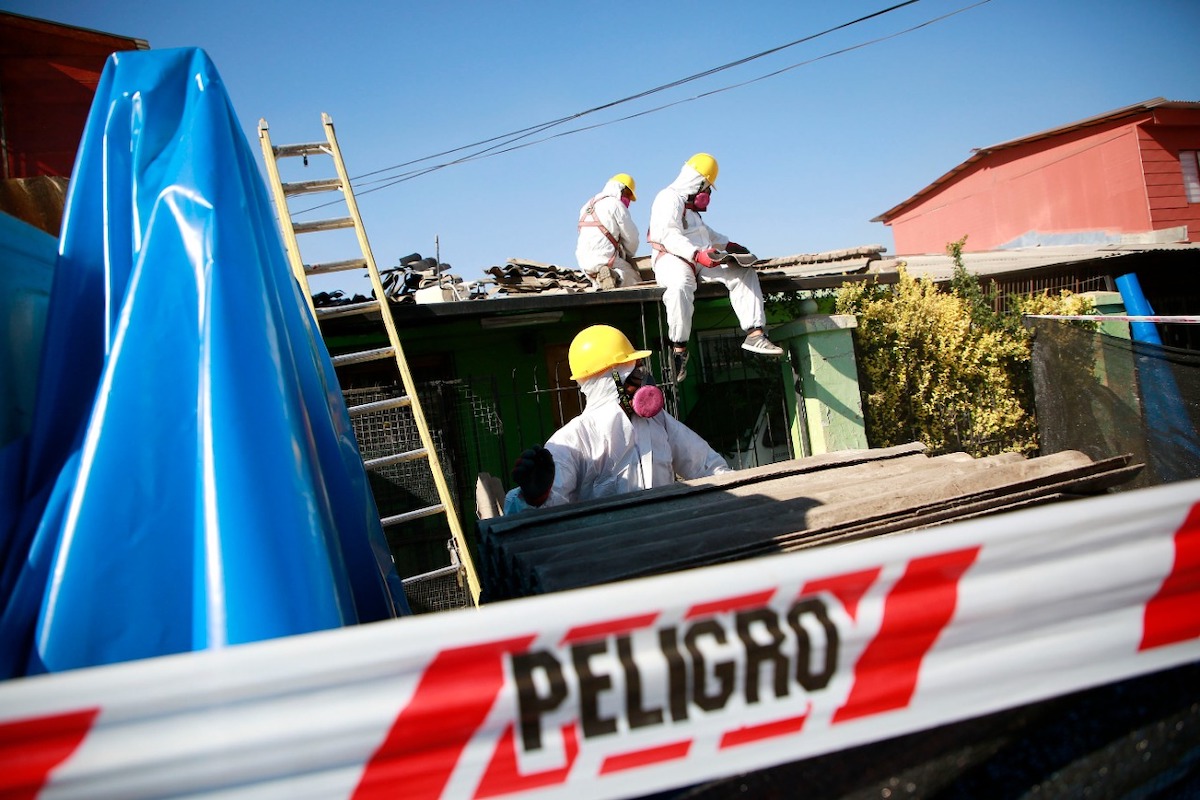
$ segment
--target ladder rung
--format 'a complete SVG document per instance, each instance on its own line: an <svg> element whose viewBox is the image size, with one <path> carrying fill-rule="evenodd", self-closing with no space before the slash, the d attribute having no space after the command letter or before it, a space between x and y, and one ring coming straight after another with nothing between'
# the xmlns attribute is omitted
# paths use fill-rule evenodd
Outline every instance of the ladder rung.
<svg viewBox="0 0 1200 800"><path fill-rule="evenodd" d="M308 233L354 227L355 223L352 217L344 217L310 222L296 223L293 224L293 229L296 234Z"/></svg>
<svg viewBox="0 0 1200 800"><path fill-rule="evenodd" d="M445 507L441 504L438 504L413 511L387 517L380 519L381 525L385 527L435 515L445 511Z"/></svg>
<svg viewBox="0 0 1200 800"><path fill-rule="evenodd" d="M406 395L396 397L348 407L348 413L352 418L372 413L398 408L410 406L412 402L411 398Z"/></svg>
<svg viewBox="0 0 1200 800"><path fill-rule="evenodd" d="M273 147L272 150L277 158L286 157L295 157L323 153L327 155L332 155L327 142L313 143L290 145L282 145Z"/></svg>
<svg viewBox="0 0 1200 800"><path fill-rule="evenodd" d="M363 314L379 310L380 305L377 301L373 300L368 302L346 304L334 306L319 307L315 309L317 318L322 319L334 318L359 314Z"/></svg>
<svg viewBox="0 0 1200 800"><path fill-rule="evenodd" d="M427 580L457 573L461 570L461 566L455 565L448 565L448 566L436 569L430 572L419 574L402 579L402 584L406 585L420 581Z"/></svg>
<svg viewBox="0 0 1200 800"><path fill-rule="evenodd" d="M342 354L332 357L332 361L335 367L366 362L388 358L393 356L395 351L392 347L386 347L373 350Z"/></svg>
<svg viewBox="0 0 1200 800"><path fill-rule="evenodd" d="M342 189L340 178L332 178L326 179L282 184L283 191L286 196L300 195L313 193L333 191Z"/></svg>
<svg viewBox="0 0 1200 800"><path fill-rule="evenodd" d="M342 271L353 269L367 269L367 263L365 259L360 258L356 259L349 259L340 261L324 262L304 266L307 274L319 274Z"/></svg>
<svg viewBox="0 0 1200 800"><path fill-rule="evenodd" d="M369 471L379 469L396 464L419 460L427 457L428 451L423 447L417 449L371 459L364 460L363 464L365 469Z"/></svg>

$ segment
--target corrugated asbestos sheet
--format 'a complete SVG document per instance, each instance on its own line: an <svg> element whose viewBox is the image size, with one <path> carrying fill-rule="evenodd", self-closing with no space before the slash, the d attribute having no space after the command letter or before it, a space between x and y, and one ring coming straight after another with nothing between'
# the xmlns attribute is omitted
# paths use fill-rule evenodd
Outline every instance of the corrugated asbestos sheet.
<svg viewBox="0 0 1200 800"><path fill-rule="evenodd" d="M1143 467L1126 456L1098 461L1074 450L1031 459L1014 453L976 459L963 453L929 457L920 443L884 449L845 451L785 462L616 497L479 521L483 600L487 602L557 591L919 529L958 520L1101 493L1131 478Z"/></svg>
<svg viewBox="0 0 1200 800"><path fill-rule="evenodd" d="M965 253L962 256L964 266L970 273L981 276L998 276L1051 267L1091 262L1151 252L1200 251L1200 244L1145 243L1140 244L1074 245L1035 247L1020 249ZM954 260L947 254L924 254L881 259L870 264L869 270L874 273L893 273L902 263L911 276L926 277L935 281L950 281L954 271Z"/></svg>

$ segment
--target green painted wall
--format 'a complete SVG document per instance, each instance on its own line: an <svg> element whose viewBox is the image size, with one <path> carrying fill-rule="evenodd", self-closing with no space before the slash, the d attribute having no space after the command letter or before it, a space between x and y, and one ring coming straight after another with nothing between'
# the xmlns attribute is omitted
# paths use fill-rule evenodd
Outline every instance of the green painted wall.
<svg viewBox="0 0 1200 800"><path fill-rule="evenodd" d="M770 336L789 351L797 391L792 394L791 412L794 448L797 455L813 455L848 449L867 448L852 333L857 323L853 315L815 315L807 315L773 329ZM796 415L795 407L802 404L804 415Z"/></svg>

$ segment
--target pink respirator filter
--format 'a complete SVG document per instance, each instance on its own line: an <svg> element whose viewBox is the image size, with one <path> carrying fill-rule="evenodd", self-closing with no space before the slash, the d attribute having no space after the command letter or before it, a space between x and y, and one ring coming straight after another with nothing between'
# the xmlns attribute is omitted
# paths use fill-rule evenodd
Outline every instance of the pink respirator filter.
<svg viewBox="0 0 1200 800"><path fill-rule="evenodd" d="M632 404L635 413L644 418L651 418L658 414L664 406L664 397L662 392L657 386L647 385L639 388L633 397Z"/></svg>

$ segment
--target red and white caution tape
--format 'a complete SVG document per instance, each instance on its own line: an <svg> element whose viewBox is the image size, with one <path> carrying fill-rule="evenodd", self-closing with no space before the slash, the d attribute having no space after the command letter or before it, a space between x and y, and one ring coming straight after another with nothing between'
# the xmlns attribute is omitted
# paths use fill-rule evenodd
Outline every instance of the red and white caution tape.
<svg viewBox="0 0 1200 800"><path fill-rule="evenodd" d="M641 794L826 753L1200 660L1200 480L1041 507L927 530L613 585L211 651L0 683L0 796L59 798L217 797L606 798Z"/></svg>
<svg viewBox="0 0 1200 800"><path fill-rule="evenodd" d="M1144 315L1140 316L1128 315L1056 315L1028 314L1022 316L1033 319L1054 319L1074 321L1109 322L1114 321L1160 323L1180 323L1191 324L1200 323L1200 316L1176 316Z"/></svg>

